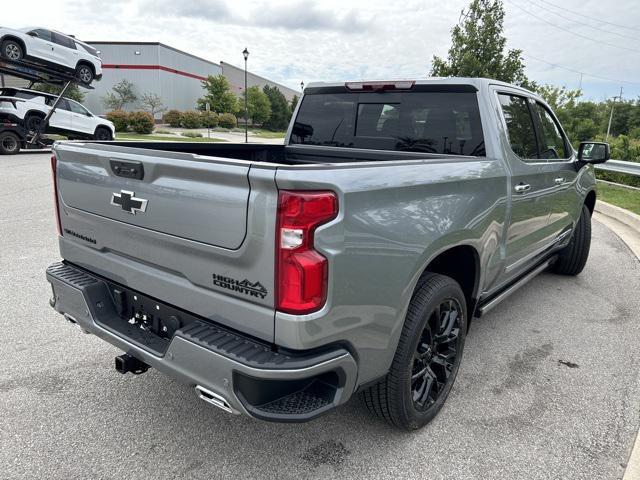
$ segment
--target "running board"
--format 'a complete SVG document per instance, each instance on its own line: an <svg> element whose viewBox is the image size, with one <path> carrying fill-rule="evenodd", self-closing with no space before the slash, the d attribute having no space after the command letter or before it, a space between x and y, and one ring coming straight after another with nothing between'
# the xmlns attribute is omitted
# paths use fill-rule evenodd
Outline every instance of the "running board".
<svg viewBox="0 0 640 480"><path fill-rule="evenodd" d="M556 256L552 256L541 264L515 282L486 303L481 305L476 311L476 317L480 317L498 305L498 304L545 270L551 265L553 264L557 257Z"/></svg>

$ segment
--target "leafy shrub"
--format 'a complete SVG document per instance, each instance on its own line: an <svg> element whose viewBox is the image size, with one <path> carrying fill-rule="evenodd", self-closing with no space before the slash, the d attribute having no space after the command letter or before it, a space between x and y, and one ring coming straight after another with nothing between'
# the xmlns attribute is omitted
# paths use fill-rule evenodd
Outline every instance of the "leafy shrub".
<svg viewBox="0 0 640 480"><path fill-rule="evenodd" d="M129 126L135 133L142 134L151 134L153 131L155 123L153 117L148 112L138 111L128 113Z"/></svg>
<svg viewBox="0 0 640 480"><path fill-rule="evenodd" d="M156 129L155 132L157 134L172 134L175 132L169 131L171 130L161 129Z"/></svg>
<svg viewBox="0 0 640 480"><path fill-rule="evenodd" d="M218 116L219 126L225 128L233 128L237 127L237 119L234 114L228 113L223 113Z"/></svg>
<svg viewBox="0 0 640 480"><path fill-rule="evenodd" d="M163 118L165 123L168 123L172 127L177 128L181 127L182 118L182 114L179 110L172 109L165 113Z"/></svg>
<svg viewBox="0 0 640 480"><path fill-rule="evenodd" d="M197 111L186 111L182 113L182 125L184 128L188 128L192 129L197 128L202 128L202 122L201 113Z"/></svg>
<svg viewBox="0 0 640 480"><path fill-rule="evenodd" d="M115 128L117 132L123 132L127 130L129 120L127 113L121 110L114 110L106 113L106 119L114 123Z"/></svg>
<svg viewBox="0 0 640 480"><path fill-rule="evenodd" d="M201 117L201 122L203 127L214 128L218 126L218 116L215 112L209 111L200 111Z"/></svg>
<svg viewBox="0 0 640 480"><path fill-rule="evenodd" d="M192 131L184 131L186 132L182 132L182 136L184 136L190 138L199 138L204 136L201 133Z"/></svg>

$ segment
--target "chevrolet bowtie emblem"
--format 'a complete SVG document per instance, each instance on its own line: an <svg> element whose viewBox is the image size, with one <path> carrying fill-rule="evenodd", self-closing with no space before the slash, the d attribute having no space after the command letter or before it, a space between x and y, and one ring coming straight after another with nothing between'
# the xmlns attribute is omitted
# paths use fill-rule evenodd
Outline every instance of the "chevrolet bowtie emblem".
<svg viewBox="0 0 640 480"><path fill-rule="evenodd" d="M119 206L124 211L131 214L144 213L147 206L148 200L135 197L135 193L130 191L121 190L120 193L112 192L111 203L112 205Z"/></svg>

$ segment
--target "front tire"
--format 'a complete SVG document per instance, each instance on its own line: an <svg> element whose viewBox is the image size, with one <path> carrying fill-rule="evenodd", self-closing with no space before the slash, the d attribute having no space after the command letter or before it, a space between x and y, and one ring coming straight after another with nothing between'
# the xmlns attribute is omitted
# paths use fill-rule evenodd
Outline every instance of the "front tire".
<svg viewBox="0 0 640 480"><path fill-rule="evenodd" d="M9 39L2 42L1 49L2 57L14 61L21 61L24 57L24 50L20 43L14 40Z"/></svg>
<svg viewBox="0 0 640 480"><path fill-rule="evenodd" d="M583 205L581 213L570 242L559 254L558 259L553 267L553 271L559 274L575 276L582 272L586 264L590 252L591 234L591 214L586 205Z"/></svg>
<svg viewBox="0 0 640 480"><path fill-rule="evenodd" d="M17 154L20 150L21 145L21 141L17 134L10 132L3 132L0 136L0 154L7 155L13 154Z"/></svg>
<svg viewBox="0 0 640 480"><path fill-rule="evenodd" d="M467 314L465 297L458 283L451 278L443 275L429 273L424 276L411 301L391 368L384 379L360 394L370 412L382 418L396 427L407 430L414 430L422 427L431 421L442 407L453 385L461 360L467 328Z"/></svg>
<svg viewBox="0 0 640 480"><path fill-rule="evenodd" d="M92 68L86 64L82 63L77 66L76 71L76 77L80 83L88 87L92 82L94 78L94 73Z"/></svg>
<svg viewBox="0 0 640 480"><path fill-rule="evenodd" d="M94 140L101 141L109 141L113 140L111 130L105 127L98 127L95 132L94 136Z"/></svg>

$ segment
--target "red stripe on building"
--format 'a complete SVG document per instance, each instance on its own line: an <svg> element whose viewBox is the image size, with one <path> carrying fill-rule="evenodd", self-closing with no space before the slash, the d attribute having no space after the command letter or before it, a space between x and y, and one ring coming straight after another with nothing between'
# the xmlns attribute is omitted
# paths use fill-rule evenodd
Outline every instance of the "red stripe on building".
<svg viewBox="0 0 640 480"><path fill-rule="evenodd" d="M145 70L160 70L196 79L201 80L206 80L206 77L179 70L174 69L160 65L152 65L130 64L103 64L102 67L104 69L122 69Z"/></svg>

